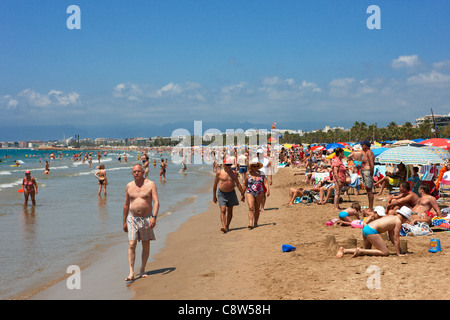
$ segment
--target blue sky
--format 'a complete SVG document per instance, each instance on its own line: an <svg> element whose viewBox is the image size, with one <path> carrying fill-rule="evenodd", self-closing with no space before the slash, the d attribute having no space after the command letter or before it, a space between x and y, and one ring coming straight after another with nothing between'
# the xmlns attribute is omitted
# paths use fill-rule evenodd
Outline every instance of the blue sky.
<svg viewBox="0 0 450 320"><path fill-rule="evenodd" d="M203 121L267 123L268 129L273 121L280 127L309 130L327 125L349 127L356 121L383 126L392 121L402 124L429 113L448 114L450 110L450 1L310 0L136 0L130 1L110 0L68 1L2 0L0 6L0 126L47 125L145 126L170 124L182 121ZM72 15L65 12L71 4L80 7L81 30L69 30L65 22ZM370 16L366 11L371 4L380 7L381 29L370 30L365 23ZM113 135L105 129L104 136Z"/></svg>

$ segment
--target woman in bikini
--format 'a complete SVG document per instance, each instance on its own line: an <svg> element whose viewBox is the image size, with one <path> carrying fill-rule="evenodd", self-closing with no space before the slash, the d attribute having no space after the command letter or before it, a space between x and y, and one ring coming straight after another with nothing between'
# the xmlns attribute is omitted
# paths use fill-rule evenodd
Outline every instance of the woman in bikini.
<svg viewBox="0 0 450 320"><path fill-rule="evenodd" d="M260 213L260 207L263 196L265 186L266 190L266 194L267 198L270 195L269 184L264 174L259 171L263 165L257 159L253 159L249 165L249 169L246 175L245 182L246 196L247 202L249 209L248 218L249 216L249 223L248 228L251 229L258 226L258 222Z"/></svg>
<svg viewBox="0 0 450 320"><path fill-rule="evenodd" d="M31 175L31 171L26 171L25 173L25 177L23 180L22 184L24 192L24 196L25 198L24 203L25 207L28 203L28 199L30 195L31 196L32 204L36 206L35 196L38 192L38 189L36 181Z"/></svg>
<svg viewBox="0 0 450 320"><path fill-rule="evenodd" d="M103 188L105 197L106 195L106 187L108 183L107 181L105 168L104 164L102 164L99 166L99 170L94 174L95 176L98 180L99 188L98 193L98 197L99 195L100 197L102 188Z"/></svg>

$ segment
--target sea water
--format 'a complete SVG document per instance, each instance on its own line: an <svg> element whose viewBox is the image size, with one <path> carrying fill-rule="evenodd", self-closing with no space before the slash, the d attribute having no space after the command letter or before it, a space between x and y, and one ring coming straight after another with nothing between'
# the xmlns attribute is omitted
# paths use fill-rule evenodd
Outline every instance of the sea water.
<svg viewBox="0 0 450 320"><path fill-rule="evenodd" d="M55 161L49 158L50 151L23 149L0 149L0 231L0 299L27 298L33 292L67 276L67 266L78 265L83 268L95 262L108 248L121 243L127 243L127 236L122 229L122 212L125 196L125 187L128 182L133 181L131 171L133 164L140 163L137 152L128 151L128 159L125 163L123 155L119 163L118 156L124 151L109 151L97 162L97 152L92 150L93 160L91 166L86 162L72 160L72 155L81 151L52 151L56 156ZM158 222L155 230L157 241L161 242L168 233L174 231L191 216L206 211L211 197L209 190L212 185L214 177L210 165L206 164L189 165L185 174L180 173L181 165L171 163L170 154L165 153L161 156L168 161L165 183L159 180L159 167L161 155L150 153L150 171L149 178L155 182L158 191L160 206ZM18 193L26 170L30 170L38 185L38 193L36 197L36 206L32 206L30 198L25 207L23 193ZM106 196L98 196L98 181L94 175L99 164L105 164L108 183ZM44 174L45 160L50 163L50 174ZM121 272L124 277L129 273L126 267ZM20 163L20 167L13 167L15 159ZM126 250L122 256L126 266ZM152 166L155 158L157 166ZM100 297L110 298L106 294ZM140 266L140 260L135 265Z"/></svg>

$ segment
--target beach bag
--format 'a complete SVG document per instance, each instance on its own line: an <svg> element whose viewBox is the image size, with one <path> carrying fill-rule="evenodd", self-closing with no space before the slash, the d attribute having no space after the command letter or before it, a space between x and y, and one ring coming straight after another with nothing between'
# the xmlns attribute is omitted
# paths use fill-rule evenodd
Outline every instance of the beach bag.
<svg viewBox="0 0 450 320"><path fill-rule="evenodd" d="M420 222L413 225L406 224L406 223L402 225L402 229L408 237L409 236L422 236L434 234L430 227L426 222Z"/></svg>

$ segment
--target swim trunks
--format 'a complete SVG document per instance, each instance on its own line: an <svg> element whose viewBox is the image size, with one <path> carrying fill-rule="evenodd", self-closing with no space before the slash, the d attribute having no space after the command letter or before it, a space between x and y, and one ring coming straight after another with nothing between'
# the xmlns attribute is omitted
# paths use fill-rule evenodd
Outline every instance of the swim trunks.
<svg viewBox="0 0 450 320"><path fill-rule="evenodd" d="M374 234L378 234L378 231L377 231L369 226L370 225L365 225L362 230L363 236L366 237L369 235Z"/></svg>
<svg viewBox="0 0 450 320"><path fill-rule="evenodd" d="M370 172L370 170L361 170L361 174L363 183L366 188L372 189L373 187L373 178Z"/></svg>
<svg viewBox="0 0 450 320"><path fill-rule="evenodd" d="M149 228L151 216L140 217L136 217L129 214L127 218L128 238L130 240L144 241L151 240L156 240L153 230Z"/></svg>
<svg viewBox="0 0 450 320"><path fill-rule="evenodd" d="M345 218L349 216L349 214L345 211L341 211L339 214L339 218L343 220Z"/></svg>
<svg viewBox="0 0 450 320"><path fill-rule="evenodd" d="M239 168L239 173L246 173L247 171L247 166L245 165L240 165Z"/></svg>
<svg viewBox="0 0 450 320"><path fill-rule="evenodd" d="M239 203L235 190L234 190L230 192L224 192L219 189L217 191L217 197L219 204L219 206L224 207L222 206L229 207L235 206L239 205Z"/></svg>

